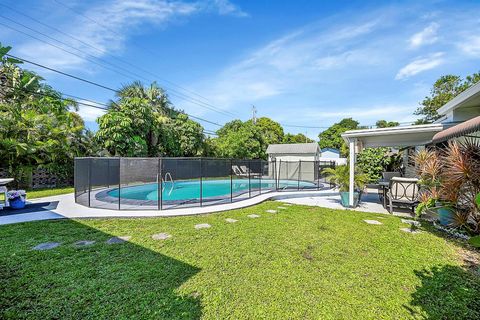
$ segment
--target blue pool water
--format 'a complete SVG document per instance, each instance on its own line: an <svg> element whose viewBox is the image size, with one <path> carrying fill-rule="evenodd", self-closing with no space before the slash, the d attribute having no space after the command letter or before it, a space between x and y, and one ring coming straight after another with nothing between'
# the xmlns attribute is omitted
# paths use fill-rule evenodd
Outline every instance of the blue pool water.
<svg viewBox="0 0 480 320"><path fill-rule="evenodd" d="M234 194L248 192L249 188L249 183L248 179L235 179L231 182L228 178L224 180L203 180L201 189L199 180L193 181L177 181L174 183L168 182L164 182L163 186L162 197L162 201L173 201L195 199L200 198L200 190L202 190L202 198L212 198L229 196L231 187ZM154 183L125 187L114 189L107 192L109 196L123 199L142 200L158 200L158 185ZM250 184L252 190L257 191L260 189L265 190L275 188L275 180L265 180L251 179ZM279 188L292 187L297 188L299 181L291 180L279 180ZM300 188L313 188L317 186L313 183L300 181Z"/></svg>

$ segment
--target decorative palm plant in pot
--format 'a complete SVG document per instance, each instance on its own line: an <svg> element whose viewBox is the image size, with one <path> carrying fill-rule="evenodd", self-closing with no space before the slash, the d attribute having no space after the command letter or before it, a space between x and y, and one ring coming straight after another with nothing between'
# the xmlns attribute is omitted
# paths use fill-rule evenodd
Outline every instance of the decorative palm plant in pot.
<svg viewBox="0 0 480 320"><path fill-rule="evenodd" d="M341 202L344 207L349 207L349 198L350 176L350 170L348 165L342 165L335 168L327 168L322 171L328 181L336 185L340 192ZM363 173L356 169L354 177L354 202L353 207L356 207L361 198L361 194L365 188L365 186L369 179L367 175Z"/></svg>

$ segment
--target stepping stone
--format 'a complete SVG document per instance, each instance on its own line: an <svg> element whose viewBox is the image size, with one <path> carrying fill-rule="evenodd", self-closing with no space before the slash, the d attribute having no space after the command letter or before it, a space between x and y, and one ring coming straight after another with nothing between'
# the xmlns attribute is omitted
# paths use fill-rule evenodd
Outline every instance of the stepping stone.
<svg viewBox="0 0 480 320"><path fill-rule="evenodd" d="M42 251L47 250L49 250L57 247L61 244L58 242L49 242L45 243L42 243L32 248L32 250Z"/></svg>
<svg viewBox="0 0 480 320"><path fill-rule="evenodd" d="M277 210L266 210L267 213L277 213Z"/></svg>
<svg viewBox="0 0 480 320"><path fill-rule="evenodd" d="M276 208L278 209L288 209L286 207L280 206L278 207Z"/></svg>
<svg viewBox="0 0 480 320"><path fill-rule="evenodd" d="M80 240L82 241L78 241L74 243L74 246L80 247L85 246L89 246L94 244L96 242L92 240Z"/></svg>
<svg viewBox="0 0 480 320"><path fill-rule="evenodd" d="M288 203L283 204L286 206L292 206L292 204Z"/></svg>
<svg viewBox="0 0 480 320"><path fill-rule="evenodd" d="M261 216L256 214L255 214L251 214L246 217L253 218L258 218Z"/></svg>
<svg viewBox="0 0 480 320"><path fill-rule="evenodd" d="M422 224L418 221L407 219L401 219L401 222L407 224L413 225L417 227L420 227L421 225Z"/></svg>
<svg viewBox="0 0 480 320"><path fill-rule="evenodd" d="M170 234L166 233L160 233L152 235L152 239L157 240L164 240L168 239L172 237Z"/></svg>
<svg viewBox="0 0 480 320"><path fill-rule="evenodd" d="M375 220L362 220L368 224L375 225L381 225L383 224L379 221Z"/></svg>
<svg viewBox="0 0 480 320"><path fill-rule="evenodd" d="M226 218L225 221L229 223L234 223L238 221L238 220L230 218Z"/></svg>
<svg viewBox="0 0 480 320"><path fill-rule="evenodd" d="M408 228L400 228L401 231L408 233L416 234L421 233L421 230L414 229Z"/></svg>
<svg viewBox="0 0 480 320"><path fill-rule="evenodd" d="M118 244L123 243L131 239L131 236L121 236L119 237L113 237L107 240L106 243L109 244Z"/></svg>
<svg viewBox="0 0 480 320"><path fill-rule="evenodd" d="M199 230L198 229L210 228L211 226L210 224L204 223L203 224L199 224L195 225L195 229Z"/></svg>
<svg viewBox="0 0 480 320"><path fill-rule="evenodd" d="M376 217L376 219L385 219L385 217Z"/></svg>

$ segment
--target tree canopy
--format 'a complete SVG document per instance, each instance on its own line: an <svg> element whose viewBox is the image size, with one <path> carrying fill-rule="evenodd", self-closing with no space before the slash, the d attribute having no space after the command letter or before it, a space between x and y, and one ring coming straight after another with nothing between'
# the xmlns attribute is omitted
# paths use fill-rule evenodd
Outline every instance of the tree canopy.
<svg viewBox="0 0 480 320"><path fill-rule="evenodd" d="M324 131L319 134L319 144L321 148L332 148L339 149L343 156L348 156L348 147L341 136L341 134L349 130L359 129L359 122L354 120L351 118L344 118L340 122L336 123Z"/></svg>
<svg viewBox="0 0 480 320"><path fill-rule="evenodd" d="M468 76L464 79L456 75L446 75L442 76L434 83L429 96L425 97L423 101L420 102L420 107L413 113L422 117L416 121L416 124L422 124L431 123L440 118L440 116L437 111L441 107L456 96L480 80L480 73L475 73Z"/></svg>
<svg viewBox="0 0 480 320"><path fill-rule="evenodd" d="M35 166L41 166L55 170L57 175L63 174L68 175L73 171L73 157L81 156L93 151L91 133L85 130L84 123L80 116L73 111L77 110L77 103L70 99L63 98L61 94L46 84L42 78L33 72L20 68L17 60L5 57L11 48L0 46L0 74L2 78L0 97L0 162L8 167L9 172L17 181L24 181Z"/></svg>
<svg viewBox="0 0 480 320"><path fill-rule="evenodd" d="M96 136L101 145L112 155L121 156L191 156L200 155L202 151L204 138L202 125L188 118L188 116L174 109L163 89L154 82L148 86L144 86L139 82L134 82L119 90L116 101L112 103L107 113L97 119L99 129Z"/></svg>
<svg viewBox="0 0 480 320"><path fill-rule="evenodd" d="M394 121L378 120L376 123L376 127L379 128L383 128L399 126L401 124L398 122Z"/></svg>
<svg viewBox="0 0 480 320"><path fill-rule="evenodd" d="M281 143L309 143L314 142L314 141L303 134L299 133L294 135L295 134L293 134L288 133L284 135L283 142Z"/></svg>

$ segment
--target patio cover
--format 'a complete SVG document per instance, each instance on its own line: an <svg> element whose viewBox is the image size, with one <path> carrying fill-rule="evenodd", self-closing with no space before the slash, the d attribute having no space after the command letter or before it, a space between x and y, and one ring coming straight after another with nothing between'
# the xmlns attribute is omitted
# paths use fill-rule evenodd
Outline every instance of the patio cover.
<svg viewBox="0 0 480 320"><path fill-rule="evenodd" d="M480 130L480 116L473 118L457 125L449 128L438 133L433 136L432 143L437 144L446 141L450 139L468 135L476 132Z"/></svg>
<svg viewBox="0 0 480 320"><path fill-rule="evenodd" d="M344 133L342 137L349 145L350 188L349 191L349 203L353 205L354 179L354 171L356 154L366 147L404 147L425 145L431 143L433 136L438 133L444 130L446 125L439 123L434 124L419 125L407 126L402 126L383 128L356 130L351 130Z"/></svg>

